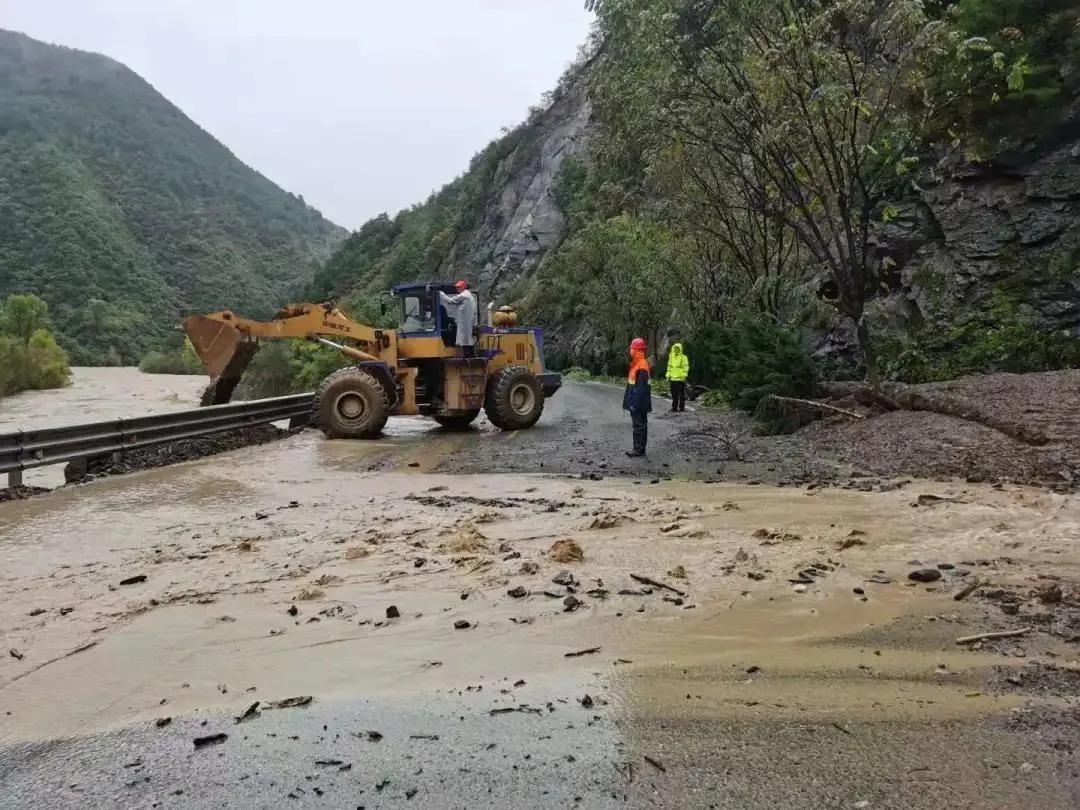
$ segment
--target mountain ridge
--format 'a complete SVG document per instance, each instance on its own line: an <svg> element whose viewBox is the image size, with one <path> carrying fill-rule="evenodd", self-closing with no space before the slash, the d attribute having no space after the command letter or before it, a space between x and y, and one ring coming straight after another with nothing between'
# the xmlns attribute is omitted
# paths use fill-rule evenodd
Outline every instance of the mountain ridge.
<svg viewBox="0 0 1080 810"><path fill-rule="evenodd" d="M231 307L262 317L305 290L317 269L348 234L297 196L284 190L243 161L131 69L105 55L40 42L25 35L0 29L0 296L19 291L39 294L49 303L55 328L76 362L132 362L148 347L170 340L183 313Z"/></svg>

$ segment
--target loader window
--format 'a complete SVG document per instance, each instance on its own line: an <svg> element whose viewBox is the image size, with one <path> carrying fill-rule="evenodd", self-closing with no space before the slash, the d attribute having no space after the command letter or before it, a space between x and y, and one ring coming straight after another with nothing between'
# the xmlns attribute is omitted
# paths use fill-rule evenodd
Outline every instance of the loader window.
<svg viewBox="0 0 1080 810"><path fill-rule="evenodd" d="M436 321L435 314L431 308L429 300L425 297L417 295L403 296L403 312L401 326L401 331L405 333L428 332L436 331Z"/></svg>

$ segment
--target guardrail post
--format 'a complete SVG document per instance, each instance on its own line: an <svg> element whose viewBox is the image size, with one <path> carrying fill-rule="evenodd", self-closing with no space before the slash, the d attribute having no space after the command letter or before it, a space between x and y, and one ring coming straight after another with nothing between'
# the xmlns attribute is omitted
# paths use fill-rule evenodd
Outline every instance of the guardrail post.
<svg viewBox="0 0 1080 810"><path fill-rule="evenodd" d="M11 470L8 474L8 487L18 487L23 485L23 470Z"/></svg>

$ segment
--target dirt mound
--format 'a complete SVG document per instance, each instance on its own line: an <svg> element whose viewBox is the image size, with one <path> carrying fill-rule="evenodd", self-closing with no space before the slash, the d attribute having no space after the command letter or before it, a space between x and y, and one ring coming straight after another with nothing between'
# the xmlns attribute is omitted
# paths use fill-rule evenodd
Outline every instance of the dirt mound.
<svg viewBox="0 0 1080 810"><path fill-rule="evenodd" d="M549 556L553 561L561 563L578 562L583 561L584 555L582 548L578 543L571 539L556 540L549 551Z"/></svg>
<svg viewBox="0 0 1080 810"><path fill-rule="evenodd" d="M473 524L464 524L452 539L443 544L442 549L454 553L477 553L490 552L491 550L487 543L487 539Z"/></svg>

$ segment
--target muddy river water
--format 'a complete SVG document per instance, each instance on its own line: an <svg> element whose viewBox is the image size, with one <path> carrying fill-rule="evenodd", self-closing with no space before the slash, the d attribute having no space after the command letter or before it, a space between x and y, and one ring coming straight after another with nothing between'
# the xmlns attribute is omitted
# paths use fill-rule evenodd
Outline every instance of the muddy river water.
<svg viewBox="0 0 1080 810"><path fill-rule="evenodd" d="M883 493L614 478L596 482L541 475L445 475L429 471L464 441L488 441L500 453L529 437L452 437L417 426L378 442L330 442L314 431L195 462L97 481L0 508L0 807L49 796L46 806L318 806L526 807L535 806L639 807L1071 807L1076 793L1053 753L1008 729L1003 718L1075 711L1075 703L1054 694L1016 694L986 689L996 669L1023 669L1031 656L1076 657L1075 650L1046 637L1024 653L956 644L957 636L1014 626L976 603L952 598L973 573L998 585L1027 585L1049 570L1064 582L1080 581L1080 501L1025 488L914 482ZM198 389L193 378L132 378L128 370L96 369L67 391L0 402L4 423L82 413L94 419L179 406ZM942 564L941 579L923 585L907 580L909 570ZM209 752L192 747L192 738L220 732L228 737ZM269 709L267 703L300 695L314 699L300 708ZM552 558L557 541L573 541L582 558Z"/></svg>

